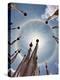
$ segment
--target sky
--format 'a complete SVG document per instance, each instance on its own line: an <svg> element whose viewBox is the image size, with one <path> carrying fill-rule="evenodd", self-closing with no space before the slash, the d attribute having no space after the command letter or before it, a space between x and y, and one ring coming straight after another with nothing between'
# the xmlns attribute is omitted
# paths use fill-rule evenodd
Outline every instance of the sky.
<svg viewBox="0 0 60 80"><path fill-rule="evenodd" d="M33 47L32 50L34 49L36 42L37 37L39 40L38 51L37 53L38 59L37 63L38 61L38 68L40 69L41 73L41 75L45 75L46 74L45 67L45 62L49 63L48 64L48 69L50 73L50 74L54 74L58 73L58 62L59 64L58 59L58 45L55 40L55 39L52 38L52 37L54 34L57 38L58 36L58 29L54 29L53 31L52 27L54 26L58 26L58 17L54 18L55 19L50 20L48 24L45 24L44 21L47 17L48 19L48 16L52 15L54 12L58 7L59 6L49 5L40 5L26 4L22 4L16 3L16 5L17 9L21 10L27 13L27 16L25 16L21 13L18 13L15 9L11 9L11 21L13 24L12 23L11 28L15 28L19 26L20 26L21 29L17 30L18 29L14 30L11 30L11 42L17 38L17 37L21 36L21 37L20 41L18 41L11 46L11 53L9 54L15 53L13 52L17 49L20 49L21 47L22 50L20 54L19 53L16 59L12 65L11 63L11 67L13 70L17 70L16 69L23 58L24 54L26 54L26 56L29 48L30 41L31 42L33 43Z"/></svg>

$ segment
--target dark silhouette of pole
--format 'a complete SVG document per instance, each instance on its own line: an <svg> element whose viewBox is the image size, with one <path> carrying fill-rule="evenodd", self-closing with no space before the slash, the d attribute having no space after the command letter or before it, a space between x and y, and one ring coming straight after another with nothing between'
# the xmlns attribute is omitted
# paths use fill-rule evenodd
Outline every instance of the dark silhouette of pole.
<svg viewBox="0 0 60 80"><path fill-rule="evenodd" d="M14 54L10 55L9 53L8 58L8 62L11 64L14 62L19 52L20 54L21 50L22 49L18 50L20 49L16 50Z"/></svg>
<svg viewBox="0 0 60 80"><path fill-rule="evenodd" d="M58 16L58 8L52 15L48 17L45 23L48 24L48 21L54 16Z"/></svg>
<svg viewBox="0 0 60 80"><path fill-rule="evenodd" d="M46 73L48 76L49 74L48 67L47 63L45 63Z"/></svg>
<svg viewBox="0 0 60 80"><path fill-rule="evenodd" d="M18 13L21 13L25 16L27 16L27 13L19 9L17 9L16 4L12 3L11 4L11 8L15 9Z"/></svg>
<svg viewBox="0 0 60 80"><path fill-rule="evenodd" d="M20 53L19 51L22 49L18 49L12 54L8 53L8 57L12 57L16 54L15 53L19 52Z"/></svg>
<svg viewBox="0 0 60 80"><path fill-rule="evenodd" d="M52 27L52 29L57 29L58 27L59 26L56 26Z"/></svg>
<svg viewBox="0 0 60 80"><path fill-rule="evenodd" d="M18 29L19 31L20 27L19 26L15 28L10 28L7 30L14 30Z"/></svg>
<svg viewBox="0 0 60 80"><path fill-rule="evenodd" d="M16 41L20 40L21 36L19 37L15 40L10 43L8 40L8 43L9 45L13 45Z"/></svg>
<svg viewBox="0 0 60 80"><path fill-rule="evenodd" d="M39 71L39 76L40 74L40 69Z"/></svg>
<svg viewBox="0 0 60 80"><path fill-rule="evenodd" d="M54 34L52 37L57 41L55 42L59 43L58 37L55 37Z"/></svg>

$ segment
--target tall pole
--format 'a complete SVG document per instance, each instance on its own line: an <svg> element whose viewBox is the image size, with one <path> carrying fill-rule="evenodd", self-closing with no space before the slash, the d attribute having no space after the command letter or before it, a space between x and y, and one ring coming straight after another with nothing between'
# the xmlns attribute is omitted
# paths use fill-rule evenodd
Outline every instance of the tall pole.
<svg viewBox="0 0 60 80"><path fill-rule="evenodd" d="M45 63L46 73L48 76L49 74L48 67L47 63Z"/></svg>

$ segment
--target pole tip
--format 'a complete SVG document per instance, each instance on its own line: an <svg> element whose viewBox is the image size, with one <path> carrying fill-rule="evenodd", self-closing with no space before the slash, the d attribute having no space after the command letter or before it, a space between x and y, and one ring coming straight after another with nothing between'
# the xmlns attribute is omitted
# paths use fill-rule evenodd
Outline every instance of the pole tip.
<svg viewBox="0 0 60 80"><path fill-rule="evenodd" d="M28 45L31 47L33 46L32 42Z"/></svg>
<svg viewBox="0 0 60 80"><path fill-rule="evenodd" d="M44 22L47 24L48 24L48 21Z"/></svg>
<svg viewBox="0 0 60 80"><path fill-rule="evenodd" d="M24 16L27 16L27 13L24 13Z"/></svg>
<svg viewBox="0 0 60 80"><path fill-rule="evenodd" d="M19 25L17 28L18 29L20 29Z"/></svg>
<svg viewBox="0 0 60 80"><path fill-rule="evenodd" d="M39 39L37 39L36 41L38 44L39 40Z"/></svg>

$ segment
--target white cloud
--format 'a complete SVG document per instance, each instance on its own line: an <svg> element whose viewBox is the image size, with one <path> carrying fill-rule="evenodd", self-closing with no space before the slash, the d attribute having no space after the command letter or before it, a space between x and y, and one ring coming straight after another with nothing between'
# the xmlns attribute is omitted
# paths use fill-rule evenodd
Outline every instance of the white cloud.
<svg viewBox="0 0 60 80"><path fill-rule="evenodd" d="M46 7L45 12L46 13L42 14L41 18L44 19L45 19L52 15L58 8L59 7L54 5L50 5Z"/></svg>

